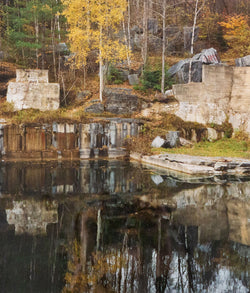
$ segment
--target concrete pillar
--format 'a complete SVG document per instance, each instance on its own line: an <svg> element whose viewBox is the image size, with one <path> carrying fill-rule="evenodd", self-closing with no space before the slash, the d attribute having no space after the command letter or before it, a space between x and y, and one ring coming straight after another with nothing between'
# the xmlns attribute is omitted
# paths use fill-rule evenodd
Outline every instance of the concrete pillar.
<svg viewBox="0 0 250 293"><path fill-rule="evenodd" d="M81 124L80 127L79 131L80 135L80 159L86 159L90 157L90 150L91 152L90 143L90 124Z"/></svg>

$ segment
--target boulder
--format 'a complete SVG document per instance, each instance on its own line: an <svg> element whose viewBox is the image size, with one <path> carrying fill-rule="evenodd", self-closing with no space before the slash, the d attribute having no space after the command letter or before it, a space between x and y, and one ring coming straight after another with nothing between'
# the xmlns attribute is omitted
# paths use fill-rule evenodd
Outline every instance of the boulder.
<svg viewBox="0 0 250 293"><path fill-rule="evenodd" d="M199 53L192 57L192 60L199 61L200 61L204 64L218 64L220 63L220 59L217 53L217 50L213 48L208 48L210 49L205 49L200 52L202 53Z"/></svg>
<svg viewBox="0 0 250 293"><path fill-rule="evenodd" d="M139 79L138 74L132 74L128 75L129 84L132 85L138 85L139 83Z"/></svg>
<svg viewBox="0 0 250 293"><path fill-rule="evenodd" d="M156 148L158 148L165 147L166 143L166 140L162 138L159 136L158 136L152 141L151 146L151 147Z"/></svg>
<svg viewBox="0 0 250 293"><path fill-rule="evenodd" d="M208 141L213 141L218 139L218 135L217 131L213 128L208 127L207 130L208 134L207 132L207 137Z"/></svg>
<svg viewBox="0 0 250 293"><path fill-rule="evenodd" d="M85 111L85 112L90 113L96 113L96 114L104 112L104 105L100 103L95 103L97 104L93 104L86 108Z"/></svg>
<svg viewBox="0 0 250 293"><path fill-rule="evenodd" d="M173 66L169 68L168 73L171 76L173 76L182 69L183 65L187 62L187 60L191 60L189 59L185 59L185 60L181 60L177 63L173 65Z"/></svg>
<svg viewBox="0 0 250 293"><path fill-rule="evenodd" d="M181 60L170 68L168 71L168 73L171 77L175 77L179 83L188 83L189 79L189 73L190 61L191 63L191 81L194 82L202 82L202 65L205 64L218 64L220 63L220 59L218 55L216 50L213 48L209 48L211 49L206 49L201 52L202 53L197 54L191 58L187 59Z"/></svg>
<svg viewBox="0 0 250 293"><path fill-rule="evenodd" d="M165 181L163 180L162 176L158 175L151 175L151 178L153 182L157 185L161 184L161 183Z"/></svg>
<svg viewBox="0 0 250 293"><path fill-rule="evenodd" d="M168 131L166 135L166 142L168 146L169 147L171 148L179 146L180 142L179 140L180 136L180 132L178 131Z"/></svg>
<svg viewBox="0 0 250 293"><path fill-rule="evenodd" d="M245 56L241 58L236 59L235 62L235 63L237 67L241 67L250 66L250 55L246 55L248 56Z"/></svg>
<svg viewBox="0 0 250 293"><path fill-rule="evenodd" d="M192 61L191 66L191 82L202 82L202 66L204 64L200 61ZM180 83L188 83L189 79L189 72L190 64L190 60L184 64L181 69L181 70L178 71L176 75L177 81Z"/></svg>

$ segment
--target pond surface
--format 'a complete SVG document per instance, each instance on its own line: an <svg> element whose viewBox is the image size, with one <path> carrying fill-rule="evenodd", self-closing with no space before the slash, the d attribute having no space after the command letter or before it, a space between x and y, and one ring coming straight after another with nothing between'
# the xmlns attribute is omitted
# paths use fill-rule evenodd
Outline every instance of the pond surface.
<svg viewBox="0 0 250 293"><path fill-rule="evenodd" d="M250 292L250 178L244 177L192 177L134 163L119 161L83 161L71 163L1 163L0 171L0 292L97 292L136 292Z"/></svg>

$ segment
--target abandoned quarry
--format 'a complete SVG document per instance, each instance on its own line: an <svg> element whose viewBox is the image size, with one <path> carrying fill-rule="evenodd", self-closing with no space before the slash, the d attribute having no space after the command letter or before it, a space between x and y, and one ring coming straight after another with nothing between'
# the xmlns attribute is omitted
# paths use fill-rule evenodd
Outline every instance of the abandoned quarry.
<svg viewBox="0 0 250 293"><path fill-rule="evenodd" d="M250 6L248 0L154 0L25 0L3 0L0 4L0 271L0 292L104 293L231 292L249 292L250 284L250 53Z"/></svg>

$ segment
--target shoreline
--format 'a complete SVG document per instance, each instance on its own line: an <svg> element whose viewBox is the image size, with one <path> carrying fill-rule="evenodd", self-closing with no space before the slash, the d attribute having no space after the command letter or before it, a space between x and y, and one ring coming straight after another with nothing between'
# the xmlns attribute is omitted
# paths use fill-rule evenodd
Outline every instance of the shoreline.
<svg viewBox="0 0 250 293"><path fill-rule="evenodd" d="M131 159L144 163L149 164L171 170L192 175L250 175L250 160L240 158L218 157L208 157L194 156L178 154L168 154L154 155L148 156L133 152L129 155Z"/></svg>

